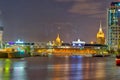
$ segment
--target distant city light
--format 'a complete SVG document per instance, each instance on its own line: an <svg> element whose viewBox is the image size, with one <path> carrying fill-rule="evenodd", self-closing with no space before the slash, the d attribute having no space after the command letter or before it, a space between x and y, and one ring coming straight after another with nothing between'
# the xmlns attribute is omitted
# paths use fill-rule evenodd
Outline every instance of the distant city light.
<svg viewBox="0 0 120 80"><path fill-rule="evenodd" d="M14 45L16 43L12 42L8 42L8 45Z"/></svg>
<svg viewBox="0 0 120 80"><path fill-rule="evenodd" d="M91 40L90 44L94 44L93 40L92 42Z"/></svg>
<svg viewBox="0 0 120 80"><path fill-rule="evenodd" d="M86 43L85 42L80 40L79 38L77 41L72 41L72 45L75 47L84 47L82 46Z"/></svg>
<svg viewBox="0 0 120 80"><path fill-rule="evenodd" d="M120 9L117 10L120 11Z"/></svg>
<svg viewBox="0 0 120 80"><path fill-rule="evenodd" d="M15 43L24 43L24 41L21 41L19 38L16 42L15 40Z"/></svg>
<svg viewBox="0 0 120 80"><path fill-rule="evenodd" d="M117 4L120 6L120 3ZM119 0L119 1L120 1L120 0Z"/></svg>

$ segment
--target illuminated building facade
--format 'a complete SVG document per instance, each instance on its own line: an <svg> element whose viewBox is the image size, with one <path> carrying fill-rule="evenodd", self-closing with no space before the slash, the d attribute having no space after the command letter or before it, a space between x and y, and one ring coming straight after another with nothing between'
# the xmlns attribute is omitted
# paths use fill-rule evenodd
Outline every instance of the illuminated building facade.
<svg viewBox="0 0 120 80"><path fill-rule="evenodd" d="M3 48L3 25L2 16L2 12L0 10L0 48Z"/></svg>
<svg viewBox="0 0 120 80"><path fill-rule="evenodd" d="M4 48L3 43L3 27L0 26L0 49L3 49Z"/></svg>
<svg viewBox="0 0 120 80"><path fill-rule="evenodd" d="M108 14L107 13L108 19L107 17L108 21L107 19L108 22L107 33L107 44L109 48L110 49L114 49L114 50L119 48L120 40L120 2L111 2L111 4L107 12Z"/></svg>
<svg viewBox="0 0 120 80"><path fill-rule="evenodd" d="M85 43L85 41L81 41L79 38L77 41L72 41L72 46L75 47L84 47Z"/></svg>
<svg viewBox="0 0 120 80"><path fill-rule="evenodd" d="M100 27L98 32L97 35L97 44L105 44L105 38L104 33L102 29L101 23L100 22Z"/></svg>
<svg viewBox="0 0 120 80"><path fill-rule="evenodd" d="M0 42L2 42L3 38L3 27L0 27Z"/></svg>
<svg viewBox="0 0 120 80"><path fill-rule="evenodd" d="M61 46L62 42L60 38L59 33L54 43L56 47L57 46Z"/></svg>

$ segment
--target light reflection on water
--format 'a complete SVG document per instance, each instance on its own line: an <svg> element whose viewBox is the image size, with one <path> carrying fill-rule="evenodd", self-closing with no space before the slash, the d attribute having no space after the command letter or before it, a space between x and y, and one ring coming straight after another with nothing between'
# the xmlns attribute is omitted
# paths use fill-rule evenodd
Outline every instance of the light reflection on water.
<svg viewBox="0 0 120 80"><path fill-rule="evenodd" d="M21 59L0 59L0 80L90 80L88 79L95 80L107 80L111 78L114 80L119 80L119 75L118 75L120 72L119 73L120 68L115 66L114 58L96 58L88 57L74 56L72 57L32 57ZM108 76L109 74L109 78Z"/></svg>
<svg viewBox="0 0 120 80"><path fill-rule="evenodd" d="M26 80L26 75L24 74L26 74L25 70L24 70L26 66L25 61L15 61L14 63L14 60L8 59L0 59L0 80Z"/></svg>
<svg viewBox="0 0 120 80"><path fill-rule="evenodd" d="M25 69L26 65L26 62L14 62L13 67L13 72L12 76L13 76L12 80L26 80L27 78L25 77L27 77Z"/></svg>

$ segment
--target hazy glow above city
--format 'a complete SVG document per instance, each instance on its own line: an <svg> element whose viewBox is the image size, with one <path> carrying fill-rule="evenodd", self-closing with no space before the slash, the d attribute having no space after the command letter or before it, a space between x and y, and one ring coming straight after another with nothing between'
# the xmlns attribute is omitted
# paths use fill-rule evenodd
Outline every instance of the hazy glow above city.
<svg viewBox="0 0 120 80"><path fill-rule="evenodd" d="M1 19L2 23L0 22L1 25L4 25L4 33L3 35L4 41L14 41L18 39L18 38L25 41L37 42L41 42L52 41L56 39L58 32L60 35L60 37L62 41L66 42L70 42L78 39L79 38L83 41L88 42L97 40L96 39L96 35L99 29L100 21L101 20L104 33L106 29L106 23L107 11L106 11L109 6L111 1L119 1L117 0L11 0L7 1L3 0L0 0Z"/></svg>

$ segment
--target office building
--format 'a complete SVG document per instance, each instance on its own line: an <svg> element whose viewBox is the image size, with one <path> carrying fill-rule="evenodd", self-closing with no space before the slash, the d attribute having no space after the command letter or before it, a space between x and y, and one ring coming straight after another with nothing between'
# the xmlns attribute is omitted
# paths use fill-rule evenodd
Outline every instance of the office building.
<svg viewBox="0 0 120 80"><path fill-rule="evenodd" d="M107 19L108 23L107 30L107 44L109 49L112 49L117 50L119 48L120 42L120 2L111 2L109 9L107 11Z"/></svg>

